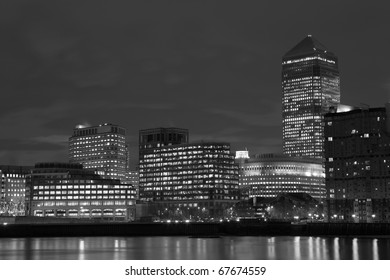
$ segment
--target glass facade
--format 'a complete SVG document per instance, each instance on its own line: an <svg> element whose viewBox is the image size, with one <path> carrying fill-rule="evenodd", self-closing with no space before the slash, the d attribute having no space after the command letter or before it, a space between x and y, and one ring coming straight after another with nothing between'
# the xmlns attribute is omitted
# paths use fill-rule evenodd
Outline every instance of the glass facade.
<svg viewBox="0 0 390 280"><path fill-rule="evenodd" d="M127 177L128 161L128 149L126 145L125 133L125 129L111 124L102 124L102 125L91 127L77 126L74 130L72 137L69 138L69 158L71 163L81 163L85 168L98 171L98 173L106 178L118 179L125 182Z"/></svg>
<svg viewBox="0 0 390 280"><path fill-rule="evenodd" d="M324 139L323 124L323 115L328 112L330 107L339 105L340 99L340 83L337 57L329 51L316 40L309 35L285 55L282 62L282 108L283 130L283 150L284 154L295 157L324 158L323 139Z"/></svg>

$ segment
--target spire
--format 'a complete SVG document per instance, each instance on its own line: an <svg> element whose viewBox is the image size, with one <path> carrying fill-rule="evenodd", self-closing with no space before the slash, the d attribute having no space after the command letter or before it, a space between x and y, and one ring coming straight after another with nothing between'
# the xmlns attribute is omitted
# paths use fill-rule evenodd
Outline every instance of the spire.
<svg viewBox="0 0 390 280"><path fill-rule="evenodd" d="M284 55L284 58L289 58L293 57L302 56L318 53L326 53L334 56L334 54L332 53L323 45L320 42L310 35L308 35L301 41Z"/></svg>

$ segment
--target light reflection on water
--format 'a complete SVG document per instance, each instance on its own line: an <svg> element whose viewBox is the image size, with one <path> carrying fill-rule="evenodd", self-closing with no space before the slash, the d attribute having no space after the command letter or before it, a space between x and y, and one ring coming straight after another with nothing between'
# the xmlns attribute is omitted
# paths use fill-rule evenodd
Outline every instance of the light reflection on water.
<svg viewBox="0 0 390 280"><path fill-rule="evenodd" d="M339 238L337 237L335 238L334 239L333 244L334 256L334 260L338 260L340 259L340 255L339 250L340 250L339 243Z"/></svg>
<svg viewBox="0 0 390 280"><path fill-rule="evenodd" d="M379 259L378 250L378 239L374 239L373 242L373 246L372 250L373 254L373 258L374 260L378 260Z"/></svg>
<svg viewBox="0 0 390 280"><path fill-rule="evenodd" d="M170 260L181 259L267 259L273 260L284 259L290 260L321 259L337 260L342 259L390 259L390 238L360 238L285 236L269 237L259 236L255 237L251 236L241 237L233 237L211 238L164 237L78 237L56 238L6 238L0 239L0 259L66 259L83 260L90 259L94 260L101 259L109 260L114 259L166 259Z"/></svg>

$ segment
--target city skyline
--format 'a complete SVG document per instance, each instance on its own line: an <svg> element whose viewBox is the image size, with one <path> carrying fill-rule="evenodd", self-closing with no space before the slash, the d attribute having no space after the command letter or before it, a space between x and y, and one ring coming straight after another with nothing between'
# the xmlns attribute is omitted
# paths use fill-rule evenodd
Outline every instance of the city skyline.
<svg viewBox="0 0 390 280"><path fill-rule="evenodd" d="M388 100L389 73L385 63L379 63L388 59L389 36L386 32L388 7L384 4L380 7L361 2L344 3L329 2L308 7L306 1L282 4L286 8L281 10L279 4L245 1L239 6L227 1L221 8L219 1L210 1L207 8L199 4L168 1L147 13L149 7L142 3L115 3L108 7L97 4L91 12L87 1L51 4L38 1L31 4L21 1L17 3L2 3L0 15L5 42L0 48L2 67L0 85L4 100L1 107L1 124L5 132L1 136L0 164L32 165L36 162L67 161L67 141L75 125L88 122L92 125L108 122L118 124L126 129L132 163L137 162L138 130L147 128L171 126L189 128L192 140L230 141L233 150L248 148L251 153L280 152L282 145L281 104L281 62L283 54L310 33L337 54L339 61L342 103L353 105L367 103L374 107L381 106ZM88 19L83 16L89 11Z"/></svg>

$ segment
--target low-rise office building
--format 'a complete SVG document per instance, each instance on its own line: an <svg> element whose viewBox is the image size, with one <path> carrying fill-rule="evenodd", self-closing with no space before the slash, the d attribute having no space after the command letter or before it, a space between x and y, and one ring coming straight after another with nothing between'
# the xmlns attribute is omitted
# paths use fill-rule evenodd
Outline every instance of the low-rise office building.
<svg viewBox="0 0 390 280"><path fill-rule="evenodd" d="M89 218L111 220L132 220L132 213L135 203L135 190L133 186L129 184L122 184L120 180L110 179L104 179L92 171L84 169L81 164L59 163L40 163L35 165L31 172L26 179L26 198L27 214L31 216L54 217L64 217Z"/></svg>
<svg viewBox="0 0 390 280"><path fill-rule="evenodd" d="M26 176L30 171L32 167L20 166L0 165L0 176L1 180L0 191L0 214L19 216L23 216L24 214L25 193L26 187Z"/></svg>
<svg viewBox="0 0 390 280"><path fill-rule="evenodd" d="M264 154L260 155L256 155L250 158L235 158L239 165L239 182L241 194L243 199L258 197L275 197L284 193L305 193L320 201L325 198L325 176L323 170L323 164L321 159L303 158L296 158L283 155L273 154Z"/></svg>

